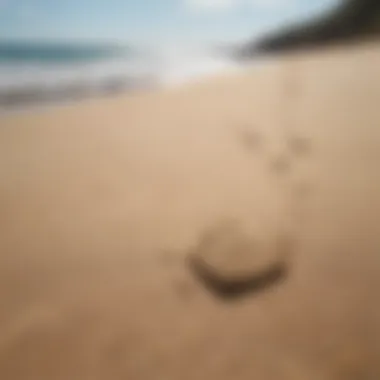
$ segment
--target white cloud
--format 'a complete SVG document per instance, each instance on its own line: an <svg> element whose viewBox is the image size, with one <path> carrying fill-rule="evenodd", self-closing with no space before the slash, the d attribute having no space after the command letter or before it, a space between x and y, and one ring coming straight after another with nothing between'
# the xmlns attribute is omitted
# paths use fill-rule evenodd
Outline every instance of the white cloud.
<svg viewBox="0 0 380 380"><path fill-rule="evenodd" d="M263 9L264 8L271 8L273 9L278 8L282 8L288 6L292 6L296 4L297 0L185 0L185 4L189 9L198 10L227 10L233 8L247 5Z"/></svg>

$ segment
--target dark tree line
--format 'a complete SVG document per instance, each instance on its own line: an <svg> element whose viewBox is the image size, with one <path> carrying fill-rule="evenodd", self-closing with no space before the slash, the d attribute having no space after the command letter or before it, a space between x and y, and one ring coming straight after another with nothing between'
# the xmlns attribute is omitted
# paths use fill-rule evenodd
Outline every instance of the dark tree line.
<svg viewBox="0 0 380 380"><path fill-rule="evenodd" d="M328 13L313 20L296 26L292 26L266 36L257 42L246 44L238 50L238 55L241 58L249 58L257 54L268 53L307 48L323 45L353 40L365 37L380 35L380 0L343 0L338 6Z"/></svg>

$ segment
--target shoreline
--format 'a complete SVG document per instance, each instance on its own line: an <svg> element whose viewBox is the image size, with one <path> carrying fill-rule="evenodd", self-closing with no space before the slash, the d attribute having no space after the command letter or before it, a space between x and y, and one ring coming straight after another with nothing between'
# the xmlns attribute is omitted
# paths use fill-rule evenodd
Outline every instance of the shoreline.
<svg viewBox="0 0 380 380"><path fill-rule="evenodd" d="M5 89L0 92L0 114L21 112L36 108L58 105L71 104L87 100L103 98L115 96L122 94L151 90L158 86L157 80L150 78L143 79L139 78L111 78L105 81L90 83L81 83L81 81L74 83L53 85L49 87L42 85L26 86L17 88L13 88L9 90Z"/></svg>

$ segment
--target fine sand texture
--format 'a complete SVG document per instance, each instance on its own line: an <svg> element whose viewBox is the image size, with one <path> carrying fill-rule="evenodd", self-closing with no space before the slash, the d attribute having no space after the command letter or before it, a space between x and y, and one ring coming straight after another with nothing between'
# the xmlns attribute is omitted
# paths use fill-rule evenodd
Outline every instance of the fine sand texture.
<svg viewBox="0 0 380 380"><path fill-rule="evenodd" d="M81 104L0 118L0 379L9 380L355 380L380 380L380 46L373 43L304 54L289 55L239 73L175 89L85 102Z"/></svg>

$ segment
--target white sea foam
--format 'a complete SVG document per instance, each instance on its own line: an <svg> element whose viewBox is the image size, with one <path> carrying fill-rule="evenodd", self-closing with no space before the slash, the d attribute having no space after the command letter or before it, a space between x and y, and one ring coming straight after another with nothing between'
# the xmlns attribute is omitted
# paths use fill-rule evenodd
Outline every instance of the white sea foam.
<svg viewBox="0 0 380 380"><path fill-rule="evenodd" d="M225 72L230 72L240 68L237 63L226 57L214 54L201 52L173 52L162 56L162 64L159 81L166 86L174 86L201 79L205 77L216 75Z"/></svg>

